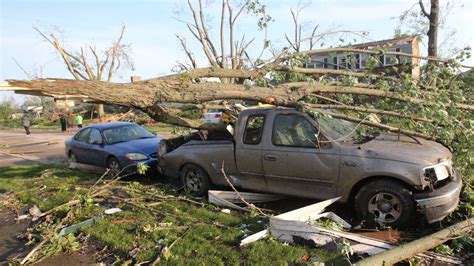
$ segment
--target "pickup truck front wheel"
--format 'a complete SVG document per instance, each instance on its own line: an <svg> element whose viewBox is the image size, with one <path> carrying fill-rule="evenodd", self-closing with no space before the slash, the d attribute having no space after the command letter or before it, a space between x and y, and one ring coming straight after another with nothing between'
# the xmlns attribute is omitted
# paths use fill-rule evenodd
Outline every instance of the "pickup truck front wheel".
<svg viewBox="0 0 474 266"><path fill-rule="evenodd" d="M415 219L416 211L416 206L411 193L407 188L395 182L388 180L374 180L364 185L359 191L355 197L355 209L360 219L364 220L370 223L374 221L379 224L399 228L406 227Z"/></svg>
<svg viewBox="0 0 474 266"><path fill-rule="evenodd" d="M188 164L183 167L180 173L185 189L185 190L191 192L195 196L201 196L205 195L210 188L211 184L209 177L205 171L201 167L192 164Z"/></svg>

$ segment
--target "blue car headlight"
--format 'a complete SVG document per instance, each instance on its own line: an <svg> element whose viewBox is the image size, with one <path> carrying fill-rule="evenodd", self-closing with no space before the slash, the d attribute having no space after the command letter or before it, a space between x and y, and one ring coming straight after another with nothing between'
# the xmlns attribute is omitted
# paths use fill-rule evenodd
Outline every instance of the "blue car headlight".
<svg viewBox="0 0 474 266"><path fill-rule="evenodd" d="M127 153L125 156L127 159L135 161L140 160L145 160L149 158L145 155L140 153Z"/></svg>

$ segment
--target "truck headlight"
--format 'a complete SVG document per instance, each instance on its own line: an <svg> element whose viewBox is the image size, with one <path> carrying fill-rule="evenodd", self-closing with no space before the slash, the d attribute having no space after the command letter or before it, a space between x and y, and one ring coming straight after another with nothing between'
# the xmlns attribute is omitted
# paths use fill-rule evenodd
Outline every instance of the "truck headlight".
<svg viewBox="0 0 474 266"><path fill-rule="evenodd" d="M158 144L158 149L157 151L158 157L162 157L167 151L166 144L164 141L160 141L159 146Z"/></svg>
<svg viewBox="0 0 474 266"><path fill-rule="evenodd" d="M425 167L422 171L422 174L425 178L433 183L443 180L447 178L452 175L452 170L451 160L447 160L432 166Z"/></svg>
<svg viewBox="0 0 474 266"><path fill-rule="evenodd" d="M137 160L145 160L149 158L145 155L140 153L127 153L125 156L127 159L136 161Z"/></svg>

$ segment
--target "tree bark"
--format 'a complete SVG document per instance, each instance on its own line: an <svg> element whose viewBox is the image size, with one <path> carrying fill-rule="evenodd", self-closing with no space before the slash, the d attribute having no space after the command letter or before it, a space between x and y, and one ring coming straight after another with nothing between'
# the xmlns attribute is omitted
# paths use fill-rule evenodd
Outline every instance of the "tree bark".
<svg viewBox="0 0 474 266"><path fill-rule="evenodd" d="M431 3L430 8L430 13L427 12L425 8L422 0L419 0L419 4L423 15L429 20L429 29L427 33L428 39L428 57L437 57L438 54L437 49L438 36L439 20L439 0L430 0Z"/></svg>

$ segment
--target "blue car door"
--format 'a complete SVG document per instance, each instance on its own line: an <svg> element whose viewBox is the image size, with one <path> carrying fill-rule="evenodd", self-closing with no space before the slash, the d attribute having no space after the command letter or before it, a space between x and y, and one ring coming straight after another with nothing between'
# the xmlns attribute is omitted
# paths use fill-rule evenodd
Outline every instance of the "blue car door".
<svg viewBox="0 0 474 266"><path fill-rule="evenodd" d="M105 167L107 152L105 150L105 143L100 132L97 128L91 128L88 137L85 148L84 147L86 156L87 155L88 159L88 163L91 164L99 166L103 166Z"/></svg>
<svg viewBox="0 0 474 266"><path fill-rule="evenodd" d="M86 151L87 151L87 147L88 143L87 142L89 138L90 128L86 128L81 130L74 136L73 141L74 139L71 149L74 154L78 163L89 163L88 155Z"/></svg>

